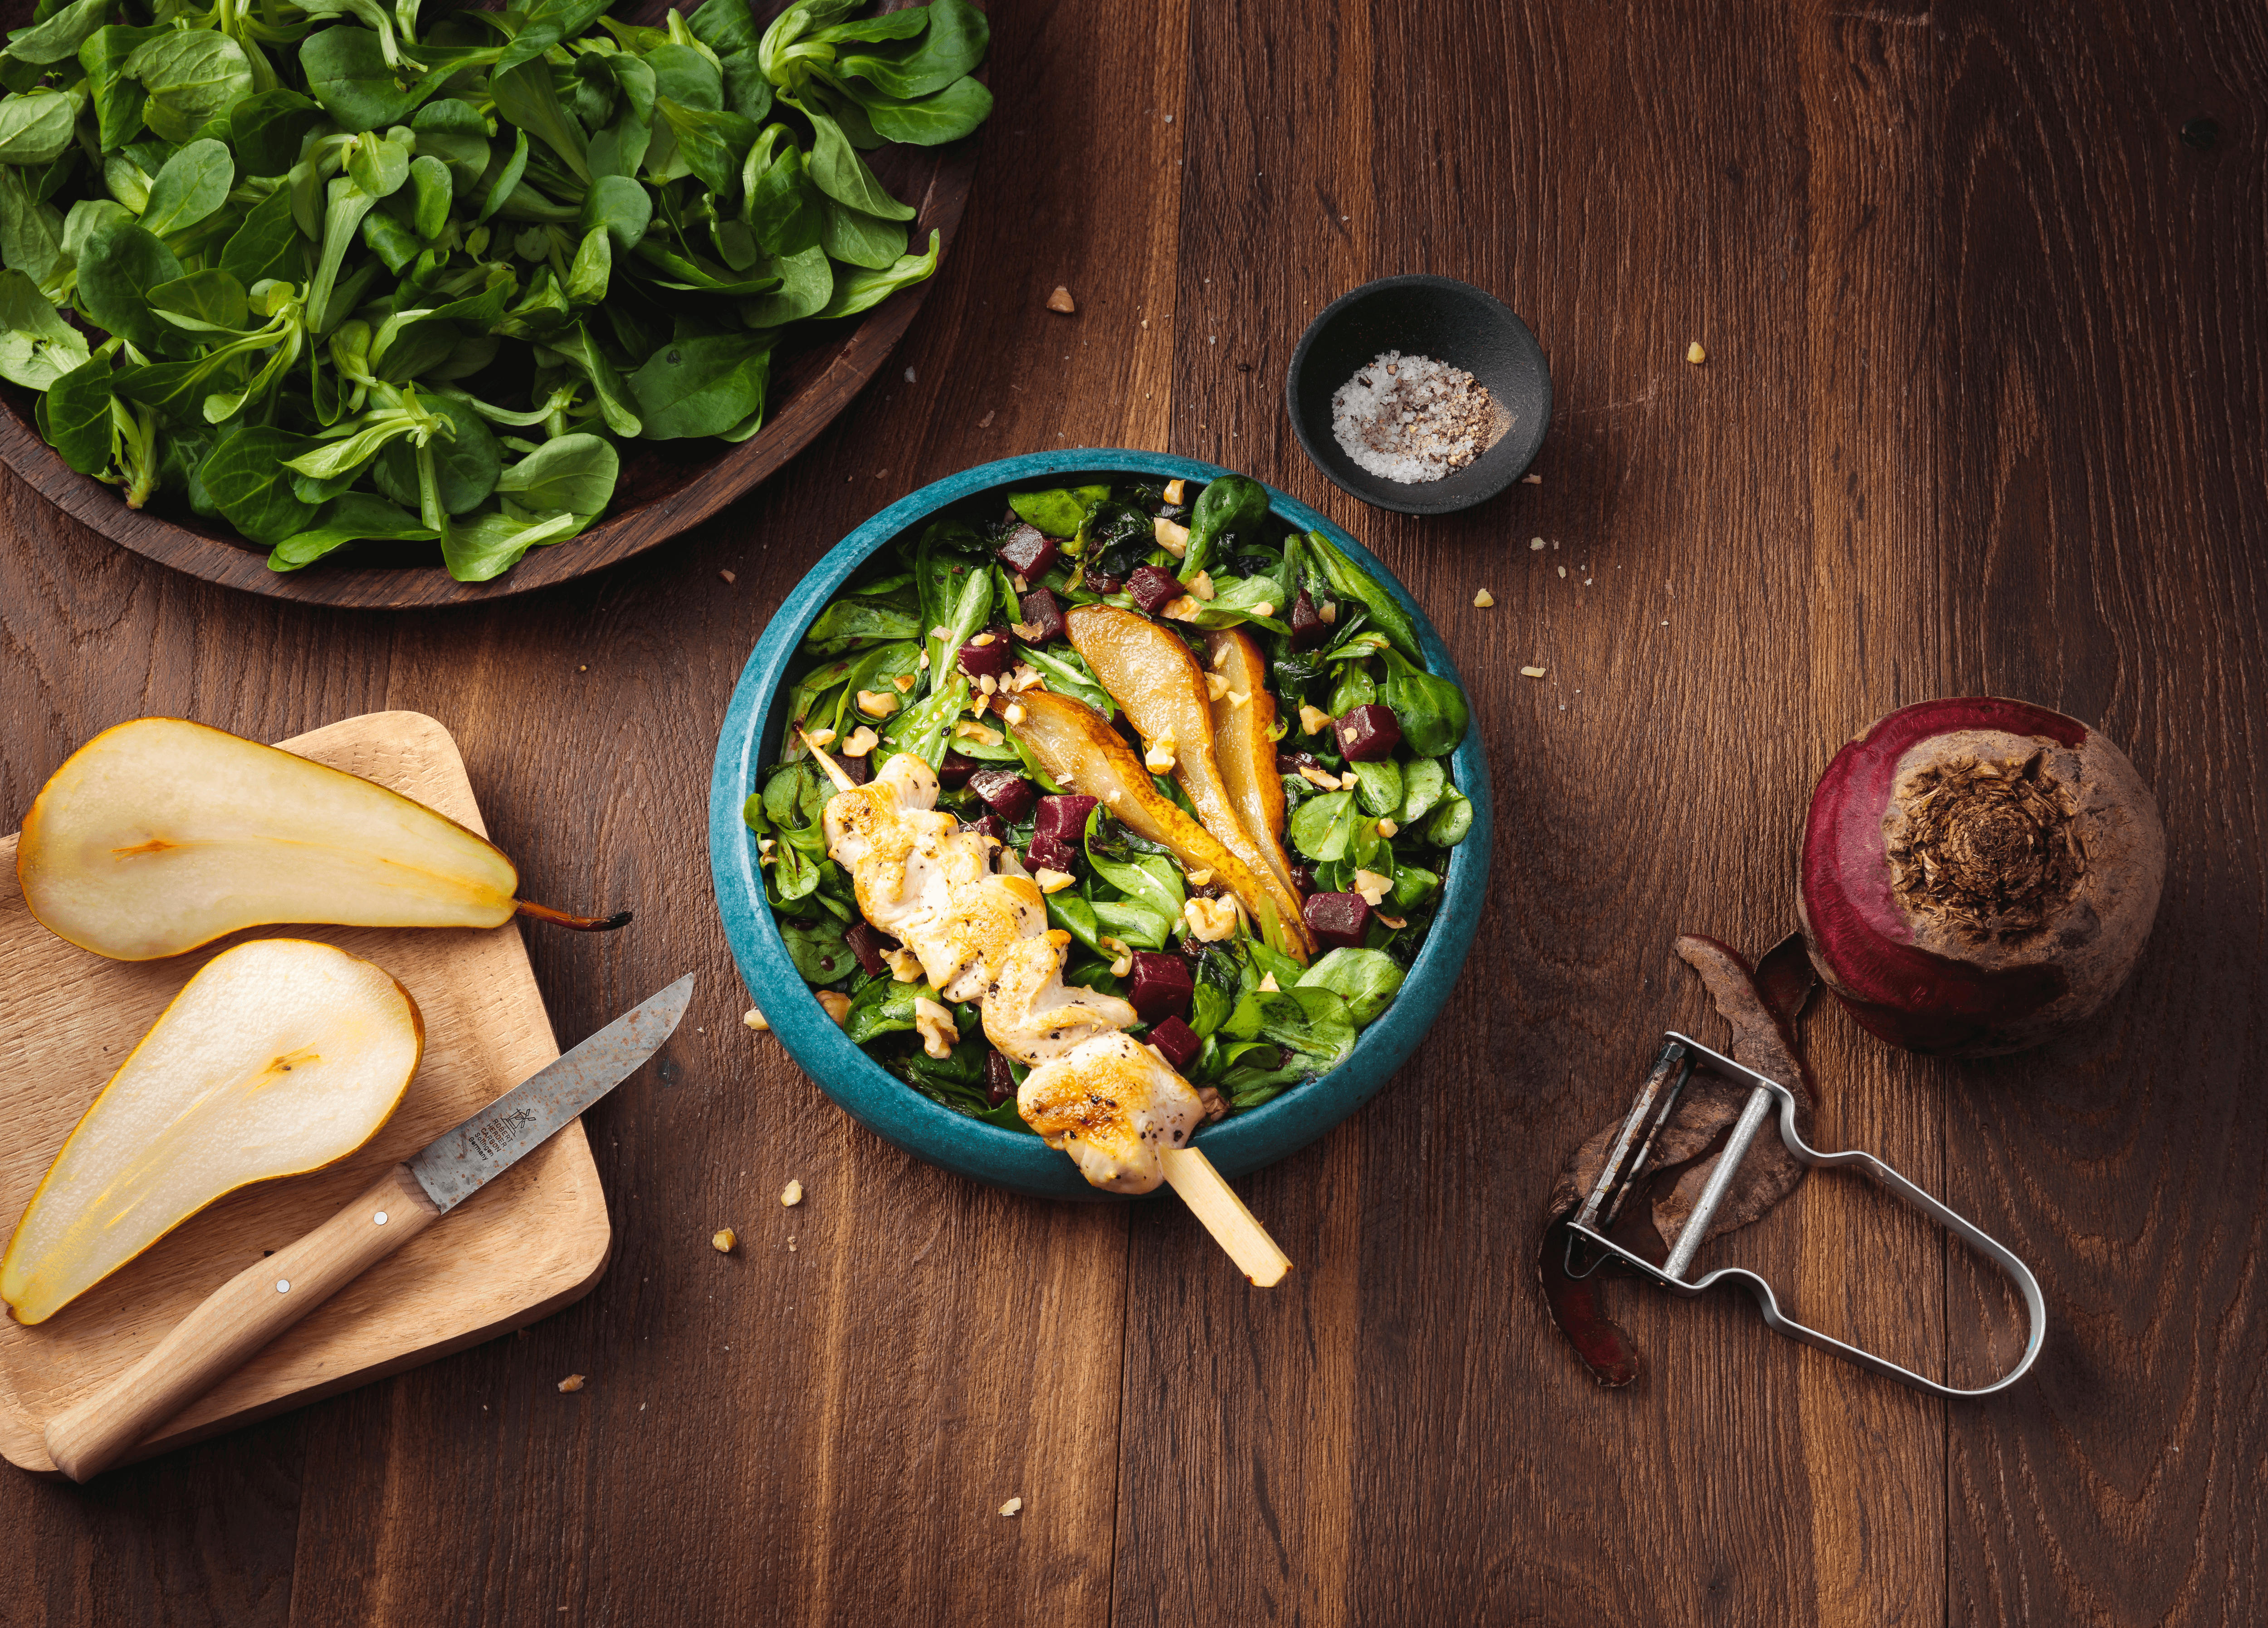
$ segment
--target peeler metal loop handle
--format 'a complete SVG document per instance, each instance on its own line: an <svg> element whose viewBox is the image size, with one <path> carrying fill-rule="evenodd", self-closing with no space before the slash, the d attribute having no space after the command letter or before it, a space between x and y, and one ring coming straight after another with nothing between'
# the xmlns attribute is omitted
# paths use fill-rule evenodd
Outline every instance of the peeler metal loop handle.
<svg viewBox="0 0 2268 1628"><path fill-rule="evenodd" d="M1797 1127L1798 1100L1787 1087L1682 1035L1670 1032L1648 1094L1670 1064L1682 1064L1677 1087L1696 1063L1712 1067L1735 1083L1749 1082L1753 1088L1692 1212L1660 1268L1624 1249L1591 1224L1610 1189L1616 1190L1616 1209L1642 1171L1611 1162L1583 1212L1569 1223L1570 1232L1624 1263L1662 1288L1683 1297L1694 1297L1725 1281L1745 1286L1756 1300L1766 1324L1775 1331L1929 1394L1952 1399L1992 1396L2013 1386L2030 1370L2043 1346L2046 1321L2044 1298L2032 1272L2011 1250L1881 1160L1863 1151L1820 1152L1804 1141ZM1768 1282L1747 1269L1722 1268L1694 1281L1686 1275L1709 1224L1776 1101L1781 1138L1792 1155L1808 1167L1857 1167L1999 1266L2015 1284L2025 1304L2029 1335L2021 1357L2009 1372L1988 1385L1973 1389L1950 1387L1800 1322L1783 1313ZM1644 1094L1633 1122L1652 1107ZM1657 1123L1667 1121L1668 1106L1653 1111Z"/></svg>

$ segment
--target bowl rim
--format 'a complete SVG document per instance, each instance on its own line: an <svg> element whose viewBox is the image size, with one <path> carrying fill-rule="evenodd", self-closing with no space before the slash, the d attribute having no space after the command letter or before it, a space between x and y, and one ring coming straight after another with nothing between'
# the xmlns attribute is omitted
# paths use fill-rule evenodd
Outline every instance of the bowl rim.
<svg viewBox="0 0 2268 1628"><path fill-rule="evenodd" d="M1333 485L1365 504L1398 512L1421 516L1459 512L1487 502L1520 480L1533 465L1548 437L1552 401L1549 361L1530 328L1506 303L1487 291L1461 280L1432 273L1403 273L1376 278L1355 287L1332 301L1307 325L1296 344L1285 372L1284 399L1294 435L1311 465ZM1452 500L1397 496L1382 481L1377 491L1350 485L1334 471L1301 411L1298 389L1312 347L1332 323L1351 307L1378 295L1407 288L1443 288L1472 296L1499 314L1516 347L1530 352L1540 385L1542 406L1532 446L1516 465L1507 465L1501 481ZM1415 483L1403 490L1421 495L1431 488Z"/></svg>
<svg viewBox="0 0 2268 1628"><path fill-rule="evenodd" d="M974 495L1042 477L1109 473L1208 480L1233 471L1191 458L1130 449L1081 447L1013 457L976 466L919 489L864 522L820 559L781 602L744 667L719 733L710 794L711 888L740 978L797 1064L844 1111L898 1148L961 1174L1030 1196L1100 1201L1126 1197L1090 1188L1066 1158L1035 1137L982 1123L937 1103L889 1074L849 1040L814 999L781 998L771 991L808 992L788 955L755 874L754 839L740 813L764 757L770 715L783 675L809 622L858 566L910 527ZM1241 1175L1291 1154L1336 1125L1384 1087L1430 1028L1461 974L1485 902L1493 827L1490 782L1481 730L1474 726L1451 755L1457 787L1473 804L1473 828L1452 854L1433 929L1392 1006L1362 1035L1345 1063L1250 1111L1204 1129L1193 1138L1226 1175ZM1381 581L1414 618L1429 668L1467 688L1430 620L1398 579L1342 527L1270 486L1270 507L1303 528L1319 530Z"/></svg>

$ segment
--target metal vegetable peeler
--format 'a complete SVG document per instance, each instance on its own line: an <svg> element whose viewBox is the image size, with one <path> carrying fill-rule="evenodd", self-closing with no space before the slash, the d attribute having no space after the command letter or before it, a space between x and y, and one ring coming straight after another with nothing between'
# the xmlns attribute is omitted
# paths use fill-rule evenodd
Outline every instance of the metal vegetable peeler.
<svg viewBox="0 0 2268 1628"><path fill-rule="evenodd" d="M2009 1249L1876 1158L1861 1151L1820 1153L1805 1143L1796 1129L1797 1099L1787 1087L1673 1030L1634 1102L1596 1186L1570 1223L1566 1268L1571 1277L1586 1277L1611 1256L1669 1293L1692 1299L1724 1280L1741 1284L1754 1294L1767 1326L1779 1333L1932 1395L1949 1398L1977 1398L2004 1391L2025 1375L2041 1352L2045 1329L2044 1298L2032 1272ZM1781 1313L1770 1285L1750 1271L1724 1268L1693 1281L1687 1276L1692 1258L1776 1100L1782 1140L1796 1160L1813 1167L1857 1166L1998 1264L2015 1283L2025 1302L2029 1333L2021 1358L2007 1374L1987 1386L1967 1389L1950 1387L1796 1322ZM1753 1088L1695 1207L1664 1263L1658 1267L1617 1245L1605 1234L1647 1170L1650 1151L1697 1065ZM1601 1252L1578 1271L1578 1239Z"/></svg>

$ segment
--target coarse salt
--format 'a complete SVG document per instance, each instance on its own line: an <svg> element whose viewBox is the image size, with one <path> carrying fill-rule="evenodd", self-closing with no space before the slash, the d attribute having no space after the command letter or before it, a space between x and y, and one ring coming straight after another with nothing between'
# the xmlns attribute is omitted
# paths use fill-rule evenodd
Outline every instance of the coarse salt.
<svg viewBox="0 0 2268 1628"><path fill-rule="evenodd" d="M1367 472L1404 485L1438 481L1468 464L1499 439L1513 421L1470 373L1429 357L1388 350L1359 370L1332 396L1333 433L1342 449Z"/></svg>

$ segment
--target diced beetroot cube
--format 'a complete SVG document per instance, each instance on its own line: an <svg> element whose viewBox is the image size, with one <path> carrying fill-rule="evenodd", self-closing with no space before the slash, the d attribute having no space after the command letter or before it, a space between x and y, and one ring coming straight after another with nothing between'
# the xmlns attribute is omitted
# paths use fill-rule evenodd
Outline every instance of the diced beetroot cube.
<svg viewBox="0 0 2268 1628"><path fill-rule="evenodd" d="M1043 574L1056 560L1058 550L1057 542L1031 525L1020 522L997 552L997 556L1012 571L1033 578Z"/></svg>
<svg viewBox="0 0 2268 1628"><path fill-rule="evenodd" d="M1387 758L1402 739L1402 730L1391 709L1381 702L1354 707L1336 720L1336 726L1342 755L1349 762L1377 761Z"/></svg>
<svg viewBox="0 0 2268 1628"><path fill-rule="evenodd" d="M1202 1051L1203 1042L1179 1016L1170 1016L1159 1021L1152 1027L1146 1037L1176 1071L1185 1071Z"/></svg>
<svg viewBox="0 0 2268 1628"><path fill-rule="evenodd" d="M1008 821L1020 821L1031 811L1035 793L1032 784L1022 776L1004 769L986 769L972 773L967 785L988 807Z"/></svg>
<svg viewBox="0 0 2268 1628"><path fill-rule="evenodd" d="M1155 1023L1169 1016L1188 1012L1194 988L1187 962L1177 954L1144 951L1134 953L1130 988L1127 998L1145 1020Z"/></svg>
<svg viewBox="0 0 2268 1628"><path fill-rule="evenodd" d="M1017 1089L1008 1058L998 1050L988 1051L985 1065L985 1078L988 1102L996 1107L1013 1097Z"/></svg>
<svg viewBox="0 0 2268 1628"><path fill-rule="evenodd" d="M1054 833L1037 830L1027 851L1025 863L1027 870L1035 872L1043 868L1070 874L1075 859L1075 851Z"/></svg>
<svg viewBox="0 0 2268 1628"><path fill-rule="evenodd" d="M1301 912L1307 926L1321 944L1331 948L1361 948L1372 916L1371 907L1359 893L1312 893L1306 900Z"/></svg>
<svg viewBox="0 0 2268 1628"><path fill-rule="evenodd" d="M1314 869L1310 865L1294 864L1290 866L1290 879L1299 892L1303 895L1314 892L1316 880Z"/></svg>
<svg viewBox="0 0 2268 1628"><path fill-rule="evenodd" d="M1007 828L998 814L988 813L976 821L964 823L966 829L990 837L1005 845L1008 840Z"/></svg>
<svg viewBox="0 0 2268 1628"><path fill-rule="evenodd" d="M899 948L898 941L881 932L863 918L845 930L844 939L857 956L862 970L870 976L880 974L888 969L883 958L883 950Z"/></svg>
<svg viewBox="0 0 2268 1628"><path fill-rule="evenodd" d="M1007 670L1012 656L1012 650L1005 630L996 628L976 637L984 642L973 641L961 646L957 655L957 664L962 671L973 678L986 676L998 677Z"/></svg>
<svg viewBox="0 0 2268 1628"><path fill-rule="evenodd" d="M1330 633L1330 625L1322 621L1307 590L1302 588L1294 601L1289 617L1291 649L1300 651L1316 647L1326 642Z"/></svg>
<svg viewBox="0 0 2268 1628"><path fill-rule="evenodd" d="M1068 845L1082 844L1088 818L1096 805L1096 799L1081 795L1062 794L1040 797L1035 822L1035 831L1051 836Z"/></svg>
<svg viewBox="0 0 2268 1628"><path fill-rule="evenodd" d="M843 755L836 758L836 762L850 780L856 785L867 784L871 777L872 767L870 755L862 755L857 756Z"/></svg>
<svg viewBox="0 0 2268 1628"><path fill-rule="evenodd" d="M1064 637L1067 630L1061 606L1051 590L1041 586L1025 593L1020 599L1020 622L1032 630L1027 643L1043 643Z"/></svg>
<svg viewBox="0 0 2268 1628"><path fill-rule="evenodd" d="M947 750L938 770L940 785L946 790L964 787L977 766L975 762L957 753Z"/></svg>
<svg viewBox="0 0 2268 1628"><path fill-rule="evenodd" d="M1125 578L1111 576L1089 568L1080 578L1085 586L1097 593L1107 594L1117 592L1124 584Z"/></svg>
<svg viewBox="0 0 2268 1628"><path fill-rule="evenodd" d="M1160 567L1146 564L1136 568L1126 580L1127 591L1139 608L1153 615L1183 592L1182 586L1171 573Z"/></svg>

